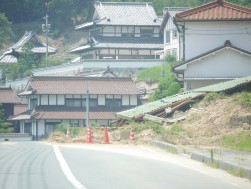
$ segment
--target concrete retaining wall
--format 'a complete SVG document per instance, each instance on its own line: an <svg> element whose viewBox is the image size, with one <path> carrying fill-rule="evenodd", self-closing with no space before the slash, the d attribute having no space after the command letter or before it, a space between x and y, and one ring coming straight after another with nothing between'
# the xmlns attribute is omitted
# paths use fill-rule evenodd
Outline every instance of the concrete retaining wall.
<svg viewBox="0 0 251 189"><path fill-rule="evenodd" d="M0 134L0 142L9 141L32 141L32 136L28 134L14 133L10 133L6 134Z"/></svg>

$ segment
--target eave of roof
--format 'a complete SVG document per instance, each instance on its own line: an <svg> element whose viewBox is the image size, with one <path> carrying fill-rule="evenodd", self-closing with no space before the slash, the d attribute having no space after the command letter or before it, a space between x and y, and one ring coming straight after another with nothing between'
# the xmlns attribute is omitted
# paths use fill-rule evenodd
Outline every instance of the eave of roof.
<svg viewBox="0 0 251 189"><path fill-rule="evenodd" d="M36 110L36 116L35 114L34 119L55 119L59 120L72 119L86 119L86 109L85 107L81 107L77 108L77 107L74 108L62 106L37 106L35 112ZM103 120L110 119L114 120L117 119L114 113L108 108L97 108L95 109L90 109L89 114L89 119L94 120Z"/></svg>
<svg viewBox="0 0 251 189"><path fill-rule="evenodd" d="M161 39L157 37L148 38L140 37L114 37L113 37L94 36L92 40L96 42L91 45L84 45L76 48L69 51L71 53L78 53L91 51L95 49L105 49L109 48L122 49L148 49L159 50L163 49L163 43Z"/></svg>
<svg viewBox="0 0 251 189"><path fill-rule="evenodd" d="M71 53L79 53L87 51L90 51L94 49L89 45L83 45L85 46L81 46L73 49L68 52Z"/></svg>

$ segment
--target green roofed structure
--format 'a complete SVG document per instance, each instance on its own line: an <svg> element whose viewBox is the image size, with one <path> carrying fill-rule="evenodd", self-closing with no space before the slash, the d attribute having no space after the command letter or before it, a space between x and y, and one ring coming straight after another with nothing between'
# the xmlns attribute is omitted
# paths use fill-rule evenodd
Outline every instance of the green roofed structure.
<svg viewBox="0 0 251 189"><path fill-rule="evenodd" d="M139 120L141 119L147 114L153 115L157 117L160 115L164 115L166 113L170 113L174 111L180 107L193 101L194 99L198 99L206 95L207 93L212 92L232 92L230 91L236 90L240 88L242 89L246 87L248 90L248 86L250 89L251 83L251 76L246 76L248 77L245 77L216 84L192 90L184 93L180 93L176 95L166 97L166 98L149 103L139 106L136 107L132 109L117 113L117 115L120 119L125 120Z"/></svg>

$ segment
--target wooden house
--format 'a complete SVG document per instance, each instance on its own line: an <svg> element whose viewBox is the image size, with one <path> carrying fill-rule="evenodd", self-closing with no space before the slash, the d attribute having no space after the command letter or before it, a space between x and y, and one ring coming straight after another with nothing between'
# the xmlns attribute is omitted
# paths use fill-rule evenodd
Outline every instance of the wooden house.
<svg viewBox="0 0 251 189"><path fill-rule="evenodd" d="M69 51L70 53L79 53L82 59L154 59L159 57L156 52L163 49L163 44L162 39L159 34L159 32L161 21L157 16L151 3L135 2L96 2L94 5L94 9L91 20L89 22L76 26L75 29L87 32L88 35L86 43Z"/></svg>
<svg viewBox="0 0 251 189"><path fill-rule="evenodd" d="M57 125L61 123L66 125L77 126L86 125L86 119L100 125L110 126L113 122L117 120L115 113L124 110L137 106L140 102L139 95L140 95L140 91L130 78L108 77L86 77L76 76L72 77L46 76L33 76L29 81L24 91L18 95L28 98L28 102L29 110L11 118L20 122L20 133L31 133L34 137L34 139L38 140L46 136L55 130ZM86 114L86 106L89 106L89 115ZM89 105L86 104L88 97Z"/></svg>

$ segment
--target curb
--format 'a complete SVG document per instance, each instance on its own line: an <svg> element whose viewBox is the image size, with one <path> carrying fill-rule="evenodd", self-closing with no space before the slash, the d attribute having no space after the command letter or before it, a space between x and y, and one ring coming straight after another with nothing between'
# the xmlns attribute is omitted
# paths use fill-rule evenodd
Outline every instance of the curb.
<svg viewBox="0 0 251 189"><path fill-rule="evenodd" d="M244 166L235 164L235 163L230 162L221 160L216 158L212 158L202 153L196 152L190 152L190 155L183 153L187 150L184 148L179 147L173 144L168 143L159 141L149 141L149 144L165 150L176 149L178 155L179 154L180 155L191 159L197 161L204 163L208 165L215 163L219 169L229 172L231 170L238 172L241 174L241 177L251 180L251 167Z"/></svg>

